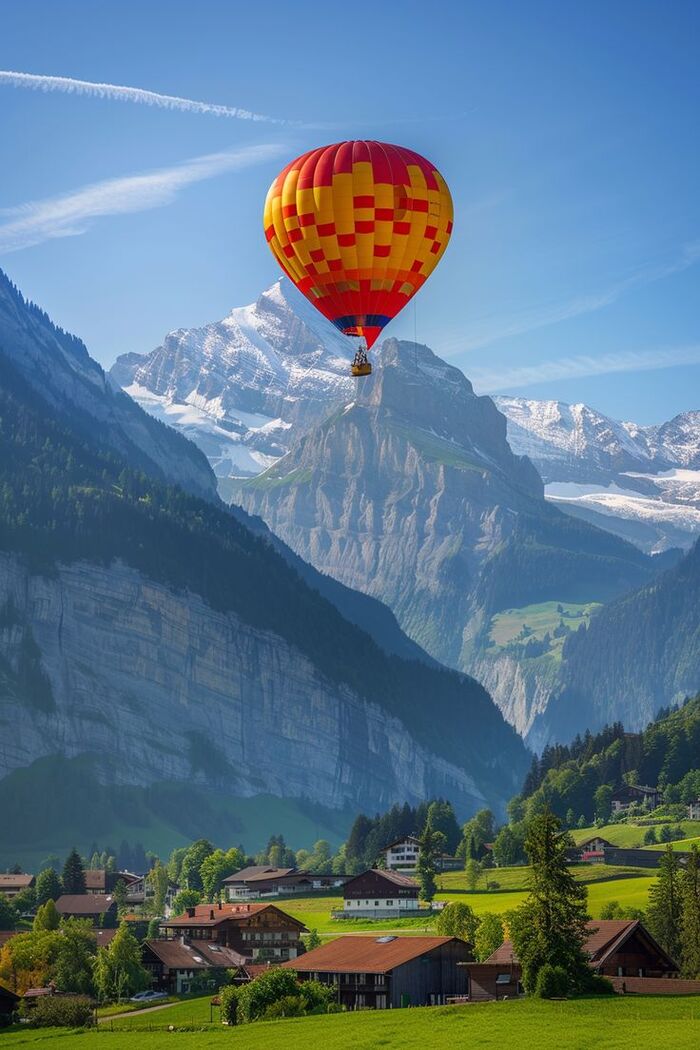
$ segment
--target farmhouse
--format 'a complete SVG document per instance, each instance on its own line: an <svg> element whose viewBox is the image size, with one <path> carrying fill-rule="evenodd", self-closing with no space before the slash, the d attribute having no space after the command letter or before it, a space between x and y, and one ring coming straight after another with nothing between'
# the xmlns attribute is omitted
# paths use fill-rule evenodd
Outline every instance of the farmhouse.
<svg viewBox="0 0 700 1050"><path fill-rule="evenodd" d="M457 965L472 958L470 945L458 938L433 936L387 936L376 938L361 936L343 936L307 953L300 962L283 964L298 971L300 980L316 979L336 989L338 1003L348 1009L435 1005L444 1003L448 997L464 995L467 987L466 971Z"/></svg>
<svg viewBox="0 0 700 1050"><path fill-rule="evenodd" d="M172 937L184 936L188 941L204 941L232 949L251 961L273 960L277 962L295 958L305 950L300 934L308 932L303 924L274 905L265 903L220 904L216 905L205 904L190 908L183 915L163 920L159 928Z"/></svg>
<svg viewBox="0 0 700 1050"><path fill-rule="evenodd" d="M631 866L649 868L657 868L664 856L664 851L656 849L609 847L604 850L604 863L608 865ZM689 851L675 851L676 859L680 865L685 865L690 855Z"/></svg>
<svg viewBox="0 0 700 1050"><path fill-rule="evenodd" d="M207 941L188 940L183 936L173 939L144 941L142 948L142 962L151 977L152 988L177 995L190 993L195 978L210 977L209 987L214 989L224 982L224 970L231 969L239 970L245 963L245 957L233 949Z"/></svg>
<svg viewBox="0 0 700 1050"><path fill-rule="evenodd" d="M343 912L334 913L334 916L355 917L386 918L418 912L419 904L418 895L419 887L417 882L402 872L371 869L348 880L343 891Z"/></svg>
<svg viewBox="0 0 700 1050"><path fill-rule="evenodd" d="M382 852L387 870L407 873L414 873L417 869L418 858L420 851L420 841L416 836L407 835L390 843L383 848ZM464 863L462 859L442 853L437 860L436 868L440 871L462 870Z"/></svg>
<svg viewBox="0 0 700 1050"><path fill-rule="evenodd" d="M660 797L658 790L652 787L641 785L625 785L614 792L611 798L612 813L618 813L627 810L631 805L636 804L646 805L650 809L654 809L659 805Z"/></svg>
<svg viewBox="0 0 700 1050"><path fill-rule="evenodd" d="M11 899L24 890L34 886L35 880L35 876L30 874L0 874L0 893Z"/></svg>
<svg viewBox="0 0 700 1050"><path fill-rule="evenodd" d="M131 885L139 880L139 876L125 871L107 871L103 869L86 869L85 874L85 892L89 894L112 894L118 881L122 881L128 889Z"/></svg>
<svg viewBox="0 0 700 1050"><path fill-rule="evenodd" d="M85 894L65 894L59 897L56 902L56 909L63 918L71 917L91 920L94 926L117 926L117 902L113 896L102 894Z"/></svg>
<svg viewBox="0 0 700 1050"><path fill-rule="evenodd" d="M320 875L299 870L295 868L282 868L271 866L259 865L246 868L224 879L223 883L229 901L246 900L264 897L276 897L287 894L304 894L332 890L343 886L348 877L340 875Z"/></svg>
<svg viewBox="0 0 700 1050"><path fill-rule="evenodd" d="M688 806L688 819L696 821L700 821L700 799L690 802Z"/></svg>
<svg viewBox="0 0 700 1050"><path fill-rule="evenodd" d="M676 982L669 979L677 977L678 965L658 944L639 920L593 920L588 923L589 935L585 947L591 968L597 973L616 980L616 985L624 991L625 978L635 978L637 992L644 990L643 979L653 979L657 986L660 978L667 982L671 992ZM470 983L469 998L474 1001L511 997L521 993L521 969L511 942L506 940L484 963L470 963L468 967Z"/></svg>

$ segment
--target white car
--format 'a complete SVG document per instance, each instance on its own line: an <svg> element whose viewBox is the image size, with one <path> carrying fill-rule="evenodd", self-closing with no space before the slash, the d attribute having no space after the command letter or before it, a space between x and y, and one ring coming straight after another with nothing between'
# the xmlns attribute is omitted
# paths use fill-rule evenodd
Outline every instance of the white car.
<svg viewBox="0 0 700 1050"><path fill-rule="evenodd" d="M168 998L167 993L162 991L148 990L137 993L130 998L130 1002L147 1003Z"/></svg>

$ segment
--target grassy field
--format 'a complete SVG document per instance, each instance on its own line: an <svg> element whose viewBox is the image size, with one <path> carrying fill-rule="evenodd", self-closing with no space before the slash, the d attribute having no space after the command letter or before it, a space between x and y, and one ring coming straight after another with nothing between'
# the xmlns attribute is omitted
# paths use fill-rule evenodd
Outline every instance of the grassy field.
<svg viewBox="0 0 700 1050"><path fill-rule="evenodd" d="M431 930L435 920L435 915L401 919L389 919L378 922L363 920L332 920L330 912L342 907L341 897L310 897L285 899L279 906L302 921L310 929L315 929L323 936L336 936L347 933L398 931L408 934L420 934ZM594 918L599 917L602 907L611 900L616 900L623 906L646 908L649 886L655 877L653 873L640 869L598 865L584 865L572 869L576 878L588 885L590 913ZM503 913L516 907L526 898L528 867L516 867L490 870L488 877L499 882L499 890L487 891L481 889L471 892L464 889L465 872L453 872L440 876L437 900L464 901L479 915L489 912Z"/></svg>
<svg viewBox="0 0 700 1050"><path fill-rule="evenodd" d="M674 841L670 844L674 850L686 851L690 849L692 845L700 846L700 836L697 836ZM658 843L643 848L653 850L662 850L666 848L667 843Z"/></svg>
<svg viewBox="0 0 700 1050"><path fill-rule="evenodd" d="M573 830L571 833L576 845L597 834L615 846L631 848L642 847L644 834L648 827L623 823L606 825L600 828L591 827ZM700 822L687 820L675 821L669 819L668 823L680 826L687 838L700 838ZM658 835L659 825L655 825ZM660 844L662 849L664 844ZM676 848L685 848L677 846Z"/></svg>
<svg viewBox="0 0 700 1050"><path fill-rule="evenodd" d="M572 631L577 630L581 623L587 624L591 616L599 607L598 603L581 604L568 602L562 603L552 601L506 610L493 617L490 628L490 638L495 646L504 647L517 639L522 640L521 633L525 624L531 630L527 637L541 640L547 632L551 635L561 620ZM564 638L556 639L552 637L552 648L561 647ZM557 611L560 604L563 612Z"/></svg>
<svg viewBox="0 0 700 1050"><path fill-rule="evenodd" d="M586 999L567 1002L548 1002L526 1000L458 1007L419 1008L410 1010L372 1011L255 1024L231 1029L201 1021L201 1031L169 1032L165 1010L151 1018L161 1017L162 1030L130 1027L113 1031L103 1026L97 1032L81 1033L46 1030L14 1029L0 1037L7 1050L33 1047L38 1049L48 1040L60 1038L60 1050L156 1050L176 1045L188 1050L200 1050L220 1045L236 1050L268 1050L272 1046L281 1046L288 1050L349 1050L375 1050L379 1048L419 1050L459 1046L525 1048L536 1046L539 1050L588 1050L593 1046L607 1050L636 1050L640 1045L687 1050L700 1046L700 1002L699 998L663 997Z"/></svg>

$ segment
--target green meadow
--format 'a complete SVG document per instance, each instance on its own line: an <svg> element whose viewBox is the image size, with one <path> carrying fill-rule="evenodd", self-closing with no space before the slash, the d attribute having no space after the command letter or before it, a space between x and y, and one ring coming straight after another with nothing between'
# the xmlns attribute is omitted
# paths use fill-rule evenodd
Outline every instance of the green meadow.
<svg viewBox="0 0 700 1050"><path fill-rule="evenodd" d="M381 1048L408 1050L428 1050L458 1046L550 1050L590 1050L591 1046L605 1050L636 1050L640 1045L687 1050L700 1046L700 998L664 997L633 998L616 997L554 1002L523 1000L456 1007L417 1008L408 1010L374 1011L256 1023L235 1029L208 1023L208 1006L203 1000L194 1017L197 1031L168 1031L168 1025L181 1026L186 1022L176 1006L142 1017L139 1029L134 1018L121 1029L102 1026L98 1031L86 1033L14 1029L0 1037L0 1043L9 1050L40 1050L45 1042L58 1038L60 1050L157 1050L176 1045L192 1050L223 1046L236 1050L268 1050L273 1046L291 1050L350 1050L377 1050ZM194 1010L196 1001L182 1005Z"/></svg>

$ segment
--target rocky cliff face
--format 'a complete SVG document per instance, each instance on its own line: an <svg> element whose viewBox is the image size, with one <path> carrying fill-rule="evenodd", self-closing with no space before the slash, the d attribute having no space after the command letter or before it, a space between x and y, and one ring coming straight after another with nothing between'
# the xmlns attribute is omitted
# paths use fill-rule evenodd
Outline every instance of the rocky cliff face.
<svg viewBox="0 0 700 1050"><path fill-rule="evenodd" d="M372 377L358 385L356 398L297 440L289 454L257 478L226 482L222 493L259 516L304 559L348 585L381 599L394 611L403 629L435 657L484 681L507 719L526 736L538 722L537 745L547 740L547 705L555 687L560 653L546 643L533 661L518 649L495 642L493 616L514 606L525 624L530 606L545 601L601 602L648 578L646 559L618 539L565 517L544 500L542 481L528 459L514 454L507 441L505 419L489 397L476 397L467 378L423 347L389 340L382 345Z"/></svg>
<svg viewBox="0 0 700 1050"><path fill-rule="evenodd" d="M386 341L373 376L358 388L357 398L299 441L291 453L258 479L232 485L227 491L249 511L260 515L300 556L337 579L387 602L407 632L434 655L456 666L461 640L458 624L464 624L470 606L470 592L488 554L511 534L516 511L541 498L542 482L528 461L513 456L505 439L505 422L489 398L477 398L464 374L440 361L428 348Z"/></svg>
<svg viewBox="0 0 700 1050"><path fill-rule="evenodd" d="M401 798L413 801L436 796L449 796L464 813L486 803L499 806L518 785L504 776L503 798L487 798L467 772L418 745L401 721L344 687L330 685L308 659L273 633L251 628L232 614L215 612L195 595L177 594L118 562L106 568L82 563L60 567L53 576L32 575L15 556L0 555L0 722L13 728L0 736L0 768L6 774L46 755L98 755L104 783L146 785L161 781L188 781L241 796L266 793L311 800L327 807L381 808ZM28 700L17 683L30 672L28 660L47 685Z"/></svg>

